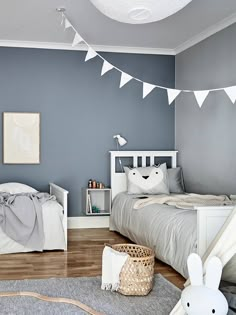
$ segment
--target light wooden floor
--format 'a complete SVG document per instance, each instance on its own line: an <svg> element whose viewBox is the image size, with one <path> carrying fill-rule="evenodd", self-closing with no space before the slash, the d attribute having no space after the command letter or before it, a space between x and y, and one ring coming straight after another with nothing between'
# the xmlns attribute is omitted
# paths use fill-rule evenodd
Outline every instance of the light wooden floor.
<svg viewBox="0 0 236 315"><path fill-rule="evenodd" d="M77 230L69 230L68 235L69 244L67 252L55 251L40 253L28 253L20 254L0 255L0 279L36 279L40 278L63 277L98 276L96 275L101 275L101 256L104 245L106 243L114 244L128 242L130 241L116 232L111 232L107 229L79 229ZM166 278L177 286L181 288L183 287L184 279L169 266L159 261L156 261L155 266L155 272L160 273Z"/></svg>

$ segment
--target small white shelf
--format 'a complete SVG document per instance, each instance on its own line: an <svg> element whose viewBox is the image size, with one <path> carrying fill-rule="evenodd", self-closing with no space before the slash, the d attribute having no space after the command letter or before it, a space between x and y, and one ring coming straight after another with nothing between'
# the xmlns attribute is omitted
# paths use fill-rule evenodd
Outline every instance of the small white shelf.
<svg viewBox="0 0 236 315"><path fill-rule="evenodd" d="M82 190L83 210L86 215L91 216L106 216L110 215L111 211L111 190L110 188L98 189L87 188L83 188ZM94 212L93 207L97 207L99 210L99 212Z"/></svg>

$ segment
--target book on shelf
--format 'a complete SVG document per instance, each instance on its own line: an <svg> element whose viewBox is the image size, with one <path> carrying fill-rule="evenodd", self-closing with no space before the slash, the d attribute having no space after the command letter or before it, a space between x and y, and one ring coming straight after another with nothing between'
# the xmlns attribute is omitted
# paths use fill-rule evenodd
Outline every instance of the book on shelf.
<svg viewBox="0 0 236 315"><path fill-rule="evenodd" d="M90 194L88 194L87 207L87 213L91 214L92 213L92 209L91 198Z"/></svg>

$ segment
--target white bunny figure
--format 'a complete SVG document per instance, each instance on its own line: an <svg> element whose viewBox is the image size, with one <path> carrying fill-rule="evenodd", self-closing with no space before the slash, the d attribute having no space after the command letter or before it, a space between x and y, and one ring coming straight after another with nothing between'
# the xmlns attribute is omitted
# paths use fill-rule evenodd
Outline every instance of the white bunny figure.
<svg viewBox="0 0 236 315"><path fill-rule="evenodd" d="M219 258L215 257L210 258L207 265L206 269L205 284L203 282L203 268L201 258L196 254L191 254L188 258L187 262L189 275L191 284L183 290L181 297L181 302L183 307L185 311L188 315L210 315L214 314L219 315L226 315L228 312L228 304L226 299L222 293L218 290L222 272L222 264Z"/></svg>

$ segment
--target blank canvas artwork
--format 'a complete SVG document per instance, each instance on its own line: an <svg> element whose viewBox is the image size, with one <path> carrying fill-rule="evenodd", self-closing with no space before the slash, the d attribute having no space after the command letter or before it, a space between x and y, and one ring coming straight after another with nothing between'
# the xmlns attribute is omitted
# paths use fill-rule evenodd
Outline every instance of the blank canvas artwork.
<svg viewBox="0 0 236 315"><path fill-rule="evenodd" d="M8 164L40 164L40 113L18 113L4 112L3 115L3 163Z"/></svg>

